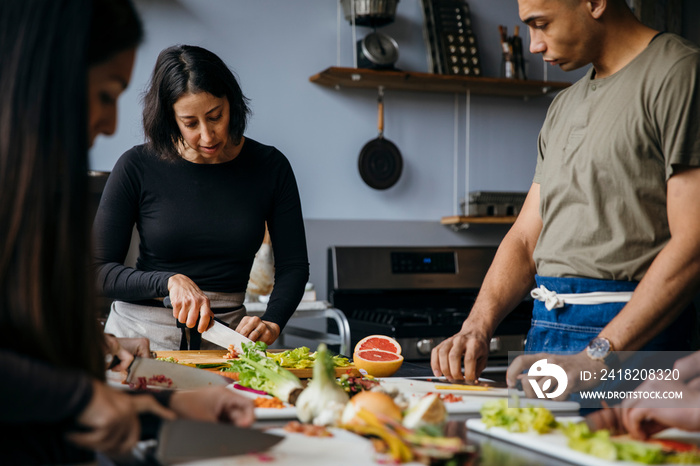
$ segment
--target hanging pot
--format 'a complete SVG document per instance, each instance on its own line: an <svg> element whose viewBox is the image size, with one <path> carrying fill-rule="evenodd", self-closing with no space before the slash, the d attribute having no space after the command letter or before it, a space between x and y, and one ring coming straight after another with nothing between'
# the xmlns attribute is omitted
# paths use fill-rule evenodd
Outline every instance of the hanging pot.
<svg viewBox="0 0 700 466"><path fill-rule="evenodd" d="M366 184L375 189L381 190L390 188L397 182L400 177L402 171L403 165L401 154L398 148L390 141L383 136L384 118L383 92L380 87L378 98L378 137L365 144L361 151L358 163L360 174Z"/></svg>
<svg viewBox="0 0 700 466"><path fill-rule="evenodd" d="M362 26L379 27L394 22L398 0L341 0L341 4L344 12L345 19L351 23L353 18L353 9L354 7L355 24Z"/></svg>

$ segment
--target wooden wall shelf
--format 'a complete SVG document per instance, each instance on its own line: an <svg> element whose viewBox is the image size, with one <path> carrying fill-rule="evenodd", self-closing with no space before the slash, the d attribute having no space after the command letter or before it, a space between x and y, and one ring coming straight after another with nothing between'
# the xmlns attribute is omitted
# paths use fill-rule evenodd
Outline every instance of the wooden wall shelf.
<svg viewBox="0 0 700 466"><path fill-rule="evenodd" d="M515 216L462 216L457 215L453 216L446 216L441 218L441 224L444 225L449 226L456 230L461 230L466 229L473 224L488 224L492 225L496 224L505 225L514 223L517 217Z"/></svg>
<svg viewBox="0 0 700 466"><path fill-rule="evenodd" d="M414 72L377 70L337 67L330 67L308 78L313 83L337 89L346 88L354 88L375 89L381 86L386 90L396 90L426 92L461 93L469 91L474 94L516 97L535 97L544 95L551 92L559 91L571 85L567 82L559 82L524 80L482 77L470 77Z"/></svg>

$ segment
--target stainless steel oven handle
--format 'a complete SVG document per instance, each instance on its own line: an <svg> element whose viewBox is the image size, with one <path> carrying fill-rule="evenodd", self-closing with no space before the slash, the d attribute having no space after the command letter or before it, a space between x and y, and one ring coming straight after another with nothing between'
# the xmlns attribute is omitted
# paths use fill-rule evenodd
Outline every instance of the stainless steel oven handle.
<svg viewBox="0 0 700 466"><path fill-rule="evenodd" d="M426 338L417 341L416 346L418 353L422 355L430 355L431 351L436 345L436 341L433 339Z"/></svg>

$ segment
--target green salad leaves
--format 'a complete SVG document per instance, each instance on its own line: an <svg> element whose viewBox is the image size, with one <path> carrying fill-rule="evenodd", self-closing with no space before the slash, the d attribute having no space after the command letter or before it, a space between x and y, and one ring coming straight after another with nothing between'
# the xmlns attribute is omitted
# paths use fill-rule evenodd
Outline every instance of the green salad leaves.
<svg viewBox="0 0 700 466"><path fill-rule="evenodd" d="M313 367L318 353L311 352L309 348L303 346L298 348L286 350L281 352L267 352L267 356L276 361L284 368L304 369ZM331 357L333 367L345 367L350 365L348 358L337 355Z"/></svg>
<svg viewBox="0 0 700 466"><path fill-rule="evenodd" d="M291 372L285 369L275 360L269 358L266 354L267 345L263 342L242 343L243 354L236 360L229 361L229 367L223 371L239 372L239 383L243 386L267 392L285 402L289 402L291 393L302 391L302 384L298 377Z"/></svg>

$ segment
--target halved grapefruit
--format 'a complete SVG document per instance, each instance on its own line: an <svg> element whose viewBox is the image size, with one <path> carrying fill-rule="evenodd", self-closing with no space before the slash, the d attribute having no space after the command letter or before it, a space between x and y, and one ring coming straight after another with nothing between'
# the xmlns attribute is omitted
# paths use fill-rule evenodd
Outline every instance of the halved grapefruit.
<svg viewBox="0 0 700 466"><path fill-rule="evenodd" d="M371 335L364 338L357 343L354 349L354 352L373 349L391 352L400 355L402 351L401 347L395 339L385 335Z"/></svg>
<svg viewBox="0 0 700 466"><path fill-rule="evenodd" d="M358 369L363 370L369 375L376 377L387 377L393 375L402 365L404 358L399 354L392 352L375 349L367 349L363 350L355 351L353 357L353 363Z"/></svg>

